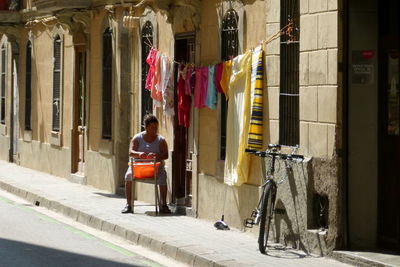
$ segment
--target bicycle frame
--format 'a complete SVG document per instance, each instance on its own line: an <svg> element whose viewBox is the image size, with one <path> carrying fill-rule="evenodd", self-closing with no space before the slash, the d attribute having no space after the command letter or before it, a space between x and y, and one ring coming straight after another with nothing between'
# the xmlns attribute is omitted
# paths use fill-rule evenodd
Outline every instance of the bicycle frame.
<svg viewBox="0 0 400 267"><path fill-rule="evenodd" d="M275 169L275 164L277 156L277 154L275 150L273 155L271 156L272 160L271 164L268 171L267 171L263 180L263 184L261 185L262 191L257 207L252 211L251 218L245 220L245 227L252 228L253 225L258 225L260 222L260 213L262 202L264 198L266 185L270 183L271 184L272 200L272 211L274 210L276 194L277 192L277 184L274 179Z"/></svg>
<svg viewBox="0 0 400 267"><path fill-rule="evenodd" d="M255 210L253 210L251 218L252 217L254 217L255 218L253 223L254 225L258 225L260 222L260 213L262 201L264 198L265 192L265 188L268 183L272 184L271 185L271 192L273 193L272 198L272 210L274 210L275 205L275 201L277 189L277 185L275 181L272 179L267 179L263 184L261 187L262 187L262 193L257 206ZM254 213L256 214L253 215L253 212Z"/></svg>
<svg viewBox="0 0 400 267"><path fill-rule="evenodd" d="M271 157L271 163L263 179L263 183L260 187L262 188L262 193L256 208L252 211L251 218L245 220L245 227L252 228L253 225L258 225L260 221L260 209L262 202L264 198L265 190L266 185L270 183L271 184L272 200L272 215L274 214L275 202L277 191L278 184L280 184L284 179L280 182L276 182L274 178L275 174L275 164L277 159L280 158L287 161L295 159L304 159L304 157L300 155L290 154L283 154L279 151L281 147L280 145L269 145L269 150L265 151L258 151L246 149L246 152L254 154L261 157Z"/></svg>
<svg viewBox="0 0 400 267"><path fill-rule="evenodd" d="M301 155L297 155L293 153L289 154L284 154L280 152L281 145L268 145L269 150L265 151L266 152L246 149L246 152L254 154L261 157L268 157L272 158L271 164L265 174L262 185L261 184L262 192L257 207L252 211L251 218L245 219L245 227L252 228L253 225L260 225L259 230L259 240L258 238L259 249L261 253L265 253L267 248L269 232L271 225L271 221L273 218L275 211L275 204L277 193L277 185L284 181L284 178L279 182L274 181L275 169L275 164L277 159L281 159L287 162L299 159L303 160L305 158ZM285 165L290 168L291 168L291 165Z"/></svg>

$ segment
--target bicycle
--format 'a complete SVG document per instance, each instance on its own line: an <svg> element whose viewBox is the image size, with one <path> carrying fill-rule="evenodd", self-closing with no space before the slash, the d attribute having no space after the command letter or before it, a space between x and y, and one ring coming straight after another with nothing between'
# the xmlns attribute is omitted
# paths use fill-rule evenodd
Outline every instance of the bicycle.
<svg viewBox="0 0 400 267"><path fill-rule="evenodd" d="M258 243L260 252L264 254L267 248L268 238L272 219L275 212L275 203L277 191L277 186L284 181L285 177L277 183L274 178L275 170L275 163L278 158L286 161L299 162L304 160L304 156L300 155L294 154L296 147L291 154L284 154L280 152L282 146L274 144L268 145L268 150L264 151L259 151L250 149L246 149L245 152L261 157L271 157L271 162L270 166L264 178L261 186L262 192L260 199L256 208L252 211L251 218L245 219L245 227L251 228L255 225L259 225L259 234Z"/></svg>

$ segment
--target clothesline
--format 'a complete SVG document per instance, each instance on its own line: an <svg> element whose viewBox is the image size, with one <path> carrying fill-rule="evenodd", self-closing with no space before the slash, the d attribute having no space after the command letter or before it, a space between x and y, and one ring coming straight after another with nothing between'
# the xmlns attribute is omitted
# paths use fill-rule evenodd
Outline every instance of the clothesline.
<svg viewBox="0 0 400 267"><path fill-rule="evenodd" d="M278 38L282 36L282 35L286 35L290 37L291 41L293 41L292 39L294 38L292 34L293 30L293 21L294 20L290 19L288 24L286 25L273 35L269 38L266 40L261 41L260 44L261 45L263 46L268 44ZM179 62L175 60L171 59L170 60L170 61L176 64L182 64L191 65L195 67L202 67L193 63L183 62ZM153 48L158 50L152 43L149 39L150 38L146 37L147 41L145 39L144 42L149 48Z"/></svg>

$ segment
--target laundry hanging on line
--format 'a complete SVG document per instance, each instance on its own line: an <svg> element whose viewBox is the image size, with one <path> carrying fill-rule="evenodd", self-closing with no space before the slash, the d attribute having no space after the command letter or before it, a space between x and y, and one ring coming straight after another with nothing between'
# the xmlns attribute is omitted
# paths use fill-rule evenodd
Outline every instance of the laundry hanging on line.
<svg viewBox="0 0 400 267"><path fill-rule="evenodd" d="M190 63L179 63L162 54L156 48L152 47L146 60L149 65L149 70L146 81L146 89L151 91L151 96L154 101L154 105L158 108L162 107L167 115L173 116L177 115L179 125L186 127L190 127L190 111L192 103L198 109L207 107L215 110L217 102L217 93L224 94L230 103L236 105L236 100L229 100L229 93L231 85L232 69L232 63L234 59L207 66L196 66ZM247 130L247 147L254 149L261 149L263 140L263 77L264 73L263 58L264 56L262 46L258 46L252 53L250 93L251 97L250 104L250 123ZM177 65L178 73L176 80L177 84L178 115L174 113L174 80L173 73L174 65Z"/></svg>

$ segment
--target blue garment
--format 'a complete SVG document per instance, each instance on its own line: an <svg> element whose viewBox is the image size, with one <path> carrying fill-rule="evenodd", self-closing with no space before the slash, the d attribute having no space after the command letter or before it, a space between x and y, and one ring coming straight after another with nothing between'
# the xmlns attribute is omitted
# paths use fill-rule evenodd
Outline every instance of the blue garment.
<svg viewBox="0 0 400 267"><path fill-rule="evenodd" d="M215 66L209 66L208 69L208 84L207 91L206 106L207 106L211 109L216 109L217 99L217 94L215 80Z"/></svg>

